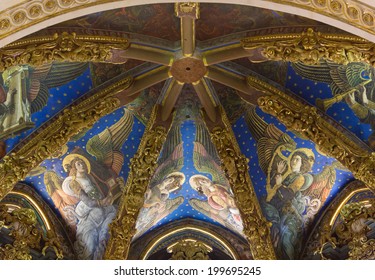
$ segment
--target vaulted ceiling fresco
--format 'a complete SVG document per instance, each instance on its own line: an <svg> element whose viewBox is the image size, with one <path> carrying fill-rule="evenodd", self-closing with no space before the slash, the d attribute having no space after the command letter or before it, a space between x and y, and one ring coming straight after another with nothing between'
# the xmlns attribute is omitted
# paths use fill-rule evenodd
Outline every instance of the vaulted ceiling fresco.
<svg viewBox="0 0 375 280"><path fill-rule="evenodd" d="M0 137L1 141L0 184L0 216L6 223L0 229L0 258L141 259L201 258L206 259L319 259L373 258L375 253L361 254L351 248L364 248L373 237L373 193L375 181L374 148L374 74L371 42L329 25L299 16L261 8L227 4L181 3L143 5L103 11L83 16L42 29L0 49L1 88L0 93ZM43 238L38 241L29 239L29 231L16 235L15 223L32 224ZM190 248L196 255L187 257L181 248ZM26 248L17 248L18 240L28 240ZM363 242L355 243L359 235Z"/></svg>

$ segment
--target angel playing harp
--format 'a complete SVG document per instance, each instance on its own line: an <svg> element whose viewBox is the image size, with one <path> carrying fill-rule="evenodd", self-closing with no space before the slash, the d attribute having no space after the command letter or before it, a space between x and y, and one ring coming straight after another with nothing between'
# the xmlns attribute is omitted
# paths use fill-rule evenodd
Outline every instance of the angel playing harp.
<svg viewBox="0 0 375 280"><path fill-rule="evenodd" d="M103 131L89 139L86 145L86 151L77 147L69 154L64 157L62 165L68 176L64 179L60 178L54 171L49 171L44 174L44 180L47 191L50 195L56 207L60 210L63 217L70 225L75 227L75 237L74 248L79 259L100 259L103 255L108 237L108 225L116 215L116 207L112 204L121 193L124 185L124 180L119 176L124 161L123 156L120 150L131 132L133 123L133 115L128 111L124 109L124 114L119 121Z"/></svg>
<svg viewBox="0 0 375 280"><path fill-rule="evenodd" d="M170 196L173 192L178 192L185 181L185 175L180 171L183 165L183 149L180 128L176 123L171 130L167 137L166 143L163 148L161 156L159 160L159 165L155 173L145 194L145 198L143 207L140 211L136 224L137 231L134 238L136 238L140 236L149 229L178 208L183 203L184 199L181 195L172 199Z"/></svg>
<svg viewBox="0 0 375 280"><path fill-rule="evenodd" d="M315 161L315 154L311 149L303 148L296 148L296 143L288 134L284 133L272 124L268 124L261 118L257 114L254 107L248 111L245 119L252 135L257 142L257 150L260 167L267 176L266 185L267 196L263 202L262 207L268 220L272 222L272 227L273 239L280 255L285 258L291 259L295 257L299 247L300 236L302 235L303 228L306 228L328 197L336 179L336 168L342 168L341 164L333 161L332 165L325 166L320 174L311 174L312 168Z"/></svg>

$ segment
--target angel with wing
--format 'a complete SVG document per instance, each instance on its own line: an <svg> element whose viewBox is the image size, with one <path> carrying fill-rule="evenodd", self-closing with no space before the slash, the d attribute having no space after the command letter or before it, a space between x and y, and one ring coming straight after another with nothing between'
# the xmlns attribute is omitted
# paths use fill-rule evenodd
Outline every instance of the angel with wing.
<svg viewBox="0 0 375 280"><path fill-rule="evenodd" d="M318 107L326 111L330 106L337 102L344 100L362 123L370 124L374 132L369 136L368 141L370 147L375 151L375 85L373 79L375 75L375 69L371 66L369 64L357 62L348 63L347 65L341 65L326 61L321 61L320 65L307 65L300 63L291 64L298 75L310 79L314 81L328 83L332 91L333 97L323 100L318 98L316 102Z"/></svg>
<svg viewBox="0 0 375 280"><path fill-rule="evenodd" d="M88 63L49 63L38 67L18 66L11 67L5 70L0 77L2 80L2 85L0 85L0 138L4 138L15 133L19 133L34 126L31 120L31 115L36 112L40 111L47 103L49 96L49 89L63 85L81 75L88 67Z"/></svg>
<svg viewBox="0 0 375 280"><path fill-rule="evenodd" d="M136 224L137 231L134 237L136 239L162 219L174 211L182 204L184 200L183 196L179 196L175 198L170 198L171 193L180 191L185 180L185 175L180 171L183 166L183 152L182 139L179 125L175 123L172 127L168 135L159 160L159 165L155 172L155 173L145 194L145 198L143 207L140 211Z"/></svg>
<svg viewBox="0 0 375 280"><path fill-rule="evenodd" d="M267 196L261 204L267 219L272 222L272 237L277 251L281 257L288 259L292 259L297 256L303 231L312 220L327 198L336 179L336 168L342 168L341 163L335 162L329 166L325 166L322 172L318 174L311 174L313 165L315 162L315 154L311 149L303 148L296 148L297 146L293 139L287 134L282 132L276 126L267 123L261 118L257 114L253 106L247 113L245 119L251 133L254 138L257 142L257 150L260 167L267 176L266 185ZM284 155L288 152L288 156Z"/></svg>
<svg viewBox="0 0 375 280"><path fill-rule="evenodd" d="M61 178L53 171L49 171L44 174L44 180L47 190L56 206L60 211L63 217L69 225L74 227L75 233L75 237L74 248L79 259L100 259L103 255L108 237L108 225L116 215L117 210L114 202L122 193L124 186L124 179L119 176L124 161L124 157L120 150L131 132L133 124L133 116L128 110L124 109L124 114L118 122L89 139L86 145L86 151L78 147L65 156L62 163L64 169L68 175L65 179Z"/></svg>
<svg viewBox="0 0 375 280"><path fill-rule="evenodd" d="M243 226L239 210L235 204L233 194L225 175L219 165L220 162L215 148L210 139L208 132L203 124L197 123L196 130L196 136L194 144L194 153L193 158L195 167L198 172L211 174L212 178L212 181L206 176L198 174L191 177L189 181L190 186L199 193L199 195L203 196L207 199L204 200L193 198L189 200L189 203L193 208L211 218L232 230L242 234Z"/></svg>

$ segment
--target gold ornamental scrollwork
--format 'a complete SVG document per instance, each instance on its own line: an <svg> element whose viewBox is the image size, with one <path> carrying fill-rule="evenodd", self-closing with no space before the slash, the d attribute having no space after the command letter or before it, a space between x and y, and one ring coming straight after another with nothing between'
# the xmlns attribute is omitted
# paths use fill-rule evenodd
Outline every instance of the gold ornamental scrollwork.
<svg viewBox="0 0 375 280"><path fill-rule="evenodd" d="M349 170L353 173L354 177L362 181L375 193L375 153L364 149L360 147L352 140L339 131L319 114L316 108L309 106L289 97L285 93L278 89L253 77L248 77L247 80L248 85L256 88L270 95L258 98L258 105L264 112L274 116L290 130L295 131L314 142L319 149L326 155L334 158L343 164Z"/></svg>
<svg viewBox="0 0 375 280"><path fill-rule="evenodd" d="M70 138L80 132L84 129L92 127L100 118L112 112L120 106L120 100L114 97L115 94L131 86L133 79L128 77L100 91L78 104L65 109L56 117L55 121L43 130L39 132L37 136L31 140L16 152L11 153L5 156L0 163L0 182L2 183L0 189L0 200L8 193L12 190L13 186L19 181L25 178L30 171L56 152L64 145L68 142Z"/></svg>
<svg viewBox="0 0 375 280"><path fill-rule="evenodd" d="M253 187L248 170L248 160L241 152L227 117L223 108L220 105L218 115L222 116L219 124L210 122L209 118L205 115L205 121L210 133L211 139L217 150L221 163L223 169L233 191L236 204L240 212L244 228L243 232L247 239L254 259L276 259L276 257L272 243L270 233L270 225L263 216L262 212Z"/></svg>
<svg viewBox="0 0 375 280"><path fill-rule="evenodd" d="M187 239L183 240L180 240L172 245L168 246L167 251L168 253L172 253L171 260L210 260L209 256L208 254L213 251L212 247L208 245L203 242L193 239Z"/></svg>
<svg viewBox="0 0 375 280"><path fill-rule="evenodd" d="M104 258L107 259L126 259L128 254L131 241L136 232L135 224L138 217L139 212L143 205L144 201L144 195L155 171L157 167L157 160L167 136L170 126L170 122L163 124L158 124L157 120L160 116L161 105L156 105L153 109L148 123L137 152L131 160L129 173L125 188L125 191L120 199L120 204L117 216L114 221L110 224L110 237Z"/></svg>
<svg viewBox="0 0 375 280"><path fill-rule="evenodd" d="M354 260L362 260L375 259L375 239L368 239L367 235L372 229L365 223L370 220L374 221L375 213L374 205L375 201L373 198L369 200L364 202L349 203L342 207L340 214L341 222L333 229L327 226L323 230L321 234L321 246L318 251L323 259L327 259L323 252L326 245L329 244L334 248L339 247L348 246L349 251L348 252L347 259Z"/></svg>
<svg viewBox="0 0 375 280"><path fill-rule="evenodd" d="M30 209L24 208L16 209L11 212L9 210L6 206L2 205L0 207L0 231L3 227L7 230L9 238L14 242L11 244L6 244L0 247L0 260L32 260L31 249L40 250L43 255L45 255L47 249L52 248L58 260L63 258L62 237L57 235L52 230L48 231L46 236L43 235L42 230L37 227L37 219L34 211Z"/></svg>
<svg viewBox="0 0 375 280"><path fill-rule="evenodd" d="M26 64L33 66L37 66L55 61L64 62L68 61L73 62L110 62L114 63L126 61L113 61L114 51L124 51L129 48L130 44L128 39L116 37L98 36L78 35L75 33L70 33L64 32L60 34L55 33L53 36L39 37L17 41L17 42L10 44L0 50L0 73L11 66Z"/></svg>
<svg viewBox="0 0 375 280"><path fill-rule="evenodd" d="M364 62L374 66L375 60L374 50L375 44L358 37L350 35L326 34L314 31L312 28L308 28L307 31L297 34L280 34L260 36L245 38L241 40L241 44L244 49L249 50L260 48L264 57L270 60L280 61L299 62L310 65L317 65L321 59L332 61L339 64L347 64L351 62Z"/></svg>

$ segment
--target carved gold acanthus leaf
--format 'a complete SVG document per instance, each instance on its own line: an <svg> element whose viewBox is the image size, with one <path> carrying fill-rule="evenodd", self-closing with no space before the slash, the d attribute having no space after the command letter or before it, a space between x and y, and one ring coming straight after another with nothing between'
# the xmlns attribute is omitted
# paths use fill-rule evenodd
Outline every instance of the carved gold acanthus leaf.
<svg viewBox="0 0 375 280"><path fill-rule="evenodd" d="M341 210L340 215L343 221L343 222L336 227L333 234L334 244L338 246L348 245L349 250L348 255L348 259L357 260L375 259L375 239L368 239L367 235L372 229L365 223L370 220L374 221L375 213L375 209L373 206L375 203L375 199L370 199L365 202L350 203L344 206Z"/></svg>
<svg viewBox="0 0 375 280"><path fill-rule="evenodd" d="M253 87L269 95L258 99L258 106L265 112L274 116L290 130L298 132L315 143L323 153L338 160L349 170L353 173L354 177L362 181L375 193L375 153L364 149L358 146L355 142L339 131L319 114L316 108L303 104L287 95L280 90L272 86L253 77L247 77L248 85Z"/></svg>
<svg viewBox="0 0 375 280"><path fill-rule="evenodd" d="M192 239L187 239L185 240L180 240L167 248L167 252L172 253L171 260L210 260L209 256L207 255L214 249L208 245L203 242Z"/></svg>
<svg viewBox="0 0 375 280"><path fill-rule="evenodd" d="M65 109L54 119L56 120L43 130L39 132L37 136L29 141L21 148L16 152L6 155L0 163L0 182L2 183L0 189L0 200L9 192L18 181L24 179L30 171L56 152L64 145L68 142L70 138L83 130L83 129L92 127L100 118L112 112L120 106L120 100L112 96L119 92L130 87L132 83L133 79L128 77L100 91L78 104Z"/></svg>
<svg viewBox="0 0 375 280"><path fill-rule="evenodd" d="M0 72L12 66L26 64L33 66L38 66L55 61L64 62L113 62L111 63L126 62L122 60L118 61L118 53L114 60L114 50L125 51L130 45L129 41L124 38L117 37L97 36L80 35L64 32L60 34L54 34L53 36L39 37L17 41L17 42L10 44L0 50Z"/></svg>
<svg viewBox="0 0 375 280"><path fill-rule="evenodd" d="M339 64L347 64L351 62L364 62L373 65L375 61L374 50L375 44L356 36L333 34L327 34L316 32L311 28L308 28L307 31L297 34L280 34L260 36L245 38L241 40L242 47L248 50L259 48L262 49L262 55L269 60L296 62L301 62L305 64L312 65L318 64L321 59L332 61Z"/></svg>
<svg viewBox="0 0 375 280"><path fill-rule="evenodd" d="M211 139L217 150L221 163L223 169L233 191L236 204L240 212L242 218L244 229L243 231L248 241L254 259L276 259L276 258L270 235L270 225L263 216L260 206L251 181L248 169L248 160L241 152L228 119L223 108L219 106L217 115L221 116L219 123L211 123L206 114L205 121L210 133Z"/></svg>
<svg viewBox="0 0 375 280"><path fill-rule="evenodd" d="M140 210L143 206L145 193L153 175L157 167L157 160L167 136L170 126L170 122L165 125L159 125L156 120L160 117L161 105L156 105L153 109L137 152L131 160L129 173L125 188L125 191L120 199L120 204L116 219L110 225L110 238L106 250L104 259L126 259L128 254L131 241L136 232L135 224Z"/></svg>
<svg viewBox="0 0 375 280"><path fill-rule="evenodd" d="M35 213L32 209L24 208L16 209L11 212L9 210L5 205L0 205L0 231L4 226L8 231L8 236L14 242L0 246L0 260L31 260L32 258L29 250L34 249L41 250L42 255L45 255L48 248L54 249L57 259L63 259L62 237L57 235L56 233L50 230L44 236L42 230L37 227L37 218Z"/></svg>

